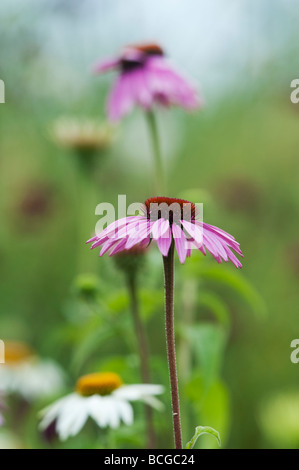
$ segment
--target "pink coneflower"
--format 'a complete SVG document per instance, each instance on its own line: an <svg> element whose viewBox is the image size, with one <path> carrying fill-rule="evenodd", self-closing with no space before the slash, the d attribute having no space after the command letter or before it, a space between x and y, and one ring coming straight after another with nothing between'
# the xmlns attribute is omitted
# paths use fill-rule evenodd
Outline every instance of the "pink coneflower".
<svg viewBox="0 0 299 470"><path fill-rule="evenodd" d="M196 218L198 217L196 205L185 200L165 197L155 197L146 200L142 208L143 215L132 216L121 219L111 224L100 234L87 241L93 243L91 248L102 246L100 256L109 251L111 256L124 250L128 250L136 245L147 246L152 239L156 242L162 255L167 258L172 241L174 242L181 264L192 254L192 248L196 248L206 255L206 250L210 252L218 263L230 261L238 268L242 267L241 263L231 250L243 257L238 243L233 236L214 226L207 224Z"/></svg>
<svg viewBox="0 0 299 470"><path fill-rule="evenodd" d="M242 266L240 262L231 250L243 257L239 245L233 237L219 228L204 223L198 218L199 214L196 205L188 201L180 199L163 197L155 197L145 200L142 215L126 217L111 224L104 230L86 243L92 242L92 248L102 246L100 256L109 251L111 256L124 250L128 250L137 245L146 246L150 243L151 239L155 240L163 257L165 300L165 321L167 350L172 406L172 411L175 447L179 450L183 448L180 417L179 394L176 364L174 322L174 252L176 248L181 263L185 262L186 257L191 255L192 248L198 249L205 255L207 249L219 263L230 260L238 268Z"/></svg>
<svg viewBox="0 0 299 470"><path fill-rule="evenodd" d="M196 109L201 106L201 100L194 87L188 80L175 70L166 58L161 47L155 44L134 44L126 47L118 58L107 60L95 66L95 73L101 73L113 70L118 70L120 74L114 86L111 91L108 102L108 115L111 120L118 120L130 112L135 105L139 105L146 110L152 110L154 103L167 107L171 105L176 105L188 110Z"/></svg>

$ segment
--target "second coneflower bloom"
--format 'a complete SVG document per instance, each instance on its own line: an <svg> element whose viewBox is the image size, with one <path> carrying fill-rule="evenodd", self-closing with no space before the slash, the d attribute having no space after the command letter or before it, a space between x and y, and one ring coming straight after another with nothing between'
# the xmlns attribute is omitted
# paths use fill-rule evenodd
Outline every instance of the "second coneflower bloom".
<svg viewBox="0 0 299 470"><path fill-rule="evenodd" d="M119 73L117 80L111 91L108 101L108 114L110 119L117 121L130 112L135 105L139 106L146 110L151 110L155 104L167 107L171 105L176 105L188 110L199 108L202 101L193 85L181 73L177 72L165 56L163 49L158 44L134 44L124 48L123 52L116 58L102 62L95 66L95 73L101 73L116 69Z"/></svg>
<svg viewBox="0 0 299 470"><path fill-rule="evenodd" d="M243 256L238 243L232 235L215 226L207 224L200 220L197 208L195 204L185 200L165 197L155 197L146 200L141 209L142 215L125 217L112 223L101 233L87 241L92 244L91 248L101 247L100 256L107 252L113 255L124 250L128 250L137 245L146 246L154 239L161 253L165 258L168 254L173 240L182 265L191 254L193 249L198 249L205 255L208 250L218 263L230 261L238 268L242 267L241 263L233 252L234 250L238 255Z"/></svg>

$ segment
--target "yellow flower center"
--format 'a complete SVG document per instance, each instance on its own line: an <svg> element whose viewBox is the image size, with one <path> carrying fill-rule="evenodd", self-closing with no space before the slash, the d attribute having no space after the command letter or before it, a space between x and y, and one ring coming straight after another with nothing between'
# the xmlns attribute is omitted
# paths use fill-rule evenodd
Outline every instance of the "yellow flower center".
<svg viewBox="0 0 299 470"><path fill-rule="evenodd" d="M34 352L26 343L14 341L5 341L5 363L8 364L16 364L21 362L26 361L34 357Z"/></svg>
<svg viewBox="0 0 299 470"><path fill-rule="evenodd" d="M76 386L76 390L80 395L85 396L90 396L95 394L102 395L108 395L121 386L123 382L119 376L114 373L109 372L105 373L95 373L84 376L78 379Z"/></svg>

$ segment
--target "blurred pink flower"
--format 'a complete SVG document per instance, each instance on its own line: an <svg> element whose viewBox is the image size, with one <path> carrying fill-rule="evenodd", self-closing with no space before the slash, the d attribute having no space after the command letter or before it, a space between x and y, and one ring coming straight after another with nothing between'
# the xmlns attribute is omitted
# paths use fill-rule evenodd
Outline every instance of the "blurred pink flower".
<svg viewBox="0 0 299 470"><path fill-rule="evenodd" d="M118 58L101 62L95 66L95 73L101 73L113 70L117 70L121 73L111 91L108 101L108 115L111 120L117 121L130 112L135 105L139 105L146 110L152 109L153 105L157 103L163 106L177 105L187 110L192 110L201 107L202 101L193 85L184 77L174 69L166 58L162 49L156 44L139 44L127 46Z"/></svg>
<svg viewBox="0 0 299 470"><path fill-rule="evenodd" d="M156 242L162 255L167 256L173 239L181 263L185 263L186 257L190 257L193 248L198 249L206 256L206 249L211 253L218 263L230 261L239 269L242 265L231 249L241 256L243 256L238 243L233 236L214 226L206 224L197 219L198 213L195 204L181 199L162 197L154 197L146 200L142 208L142 215L131 216L120 219L112 223L100 234L90 239L85 243L93 243L91 249L102 246L99 257L110 250L110 256L125 250L129 250L135 245L147 246L152 239Z"/></svg>

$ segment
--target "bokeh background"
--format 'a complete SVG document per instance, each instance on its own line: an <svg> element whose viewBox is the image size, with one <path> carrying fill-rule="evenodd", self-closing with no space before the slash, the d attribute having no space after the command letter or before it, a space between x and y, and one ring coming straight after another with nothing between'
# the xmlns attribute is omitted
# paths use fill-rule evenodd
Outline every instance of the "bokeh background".
<svg viewBox="0 0 299 470"><path fill-rule="evenodd" d="M92 169L85 167L77 150L64 147L53 135L56 119L91 119L106 125L105 100L114 76L97 77L92 72L92 66L99 59L115 55L124 44L152 40L161 44L178 67L197 82L205 103L204 109L189 115L179 109L161 110L157 114L170 195L204 203L204 220L235 235L244 253L244 267L240 272L227 265L217 265L212 258L195 255L182 266L177 265L176 314L184 440L191 438L195 425L209 425L219 430L225 448L296 448L299 444L299 366L290 362L291 340L299 336L298 309L299 248L298 231L299 190L298 185L299 106L290 102L291 81L298 76L299 9L296 0L184 0L133 0L108 2L103 0L0 0L0 78L5 82L6 102L0 106L0 338L26 341L43 357L53 358L64 369L67 377L65 391L69 392L78 376L94 370L115 370L129 383L140 382L134 335L129 313L130 307L123 276L110 258L99 258L83 244L92 234L98 218L94 212L97 203L106 201L116 205L118 194L126 194L128 204L152 196L151 148L143 112L136 110L111 131L113 137L109 145L97 153ZM170 406L164 336L162 264L157 249L151 248L139 281L139 298L150 344L153 382L165 384L165 411L155 415L160 447L172 446ZM110 446L105 431L97 432L91 425L62 445L58 440L49 444L37 430L37 411L51 401L43 400L33 403L16 430L9 416L17 412L7 397L7 422L1 433L10 433L7 446L34 447L83 447ZM119 428L112 441L119 447L142 447L143 414L136 406L136 422L131 429ZM210 437L204 437L197 445L204 447L218 446Z"/></svg>

